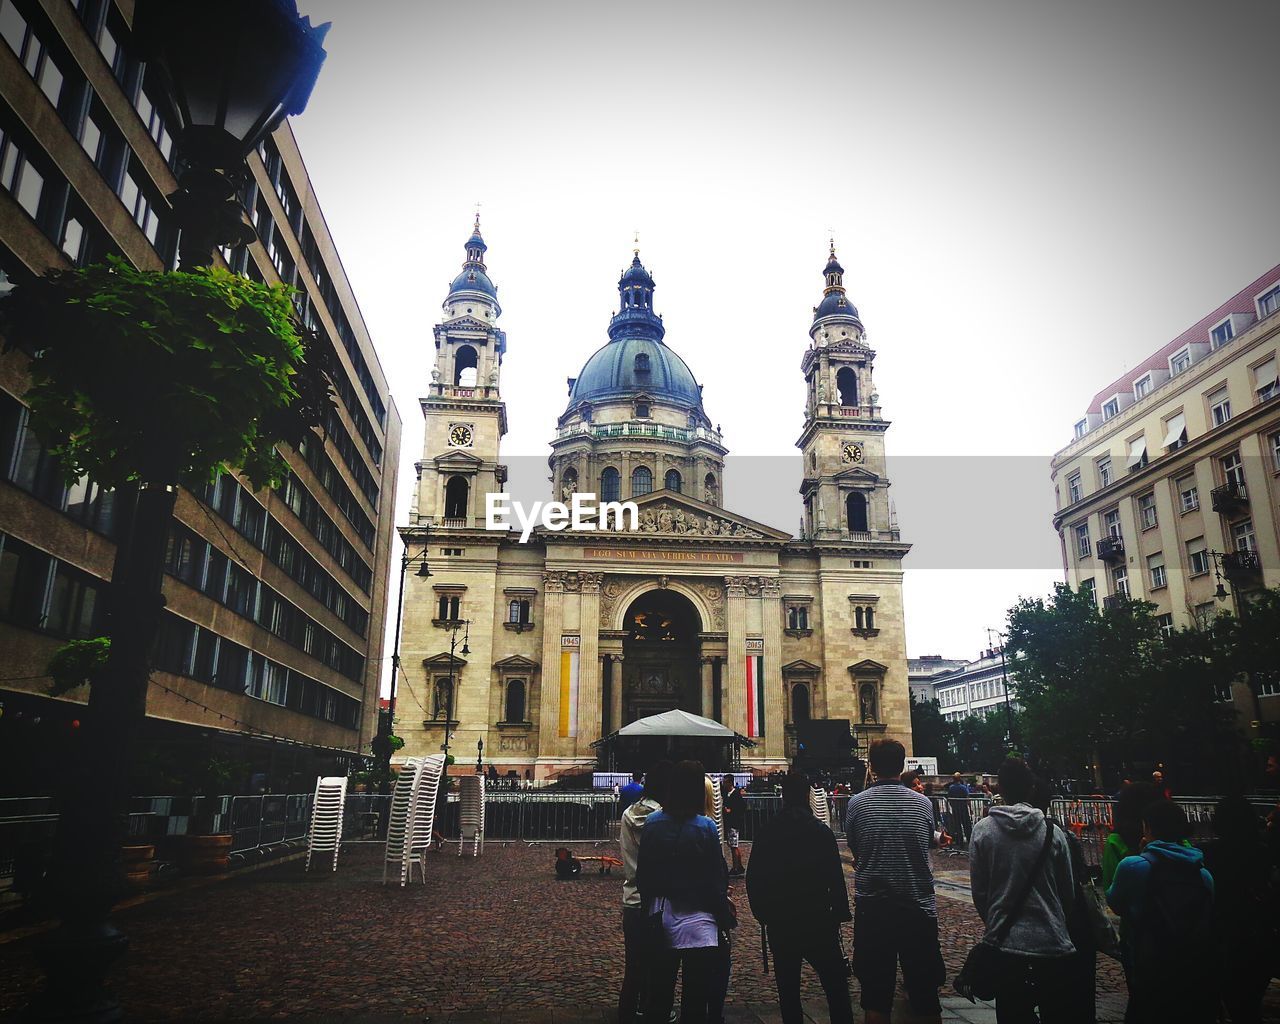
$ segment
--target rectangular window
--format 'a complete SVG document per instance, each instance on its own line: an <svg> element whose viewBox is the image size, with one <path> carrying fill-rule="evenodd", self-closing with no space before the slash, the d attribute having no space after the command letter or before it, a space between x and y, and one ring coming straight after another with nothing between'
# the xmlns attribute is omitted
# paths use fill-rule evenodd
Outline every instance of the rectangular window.
<svg viewBox="0 0 1280 1024"><path fill-rule="evenodd" d="M1130 593L1127 567L1123 565L1119 565L1113 568L1112 573L1113 593L1127 597Z"/></svg>
<svg viewBox="0 0 1280 1024"><path fill-rule="evenodd" d="M1267 291L1258 299L1259 319L1270 316L1280 308L1280 283Z"/></svg>
<svg viewBox="0 0 1280 1024"><path fill-rule="evenodd" d="M1169 362L1171 375L1175 376L1190 368L1191 364L1191 355L1189 349L1184 349L1171 357Z"/></svg>
<svg viewBox="0 0 1280 1024"><path fill-rule="evenodd" d="M1162 633L1166 636L1171 636L1175 630L1172 613L1165 613L1156 616L1156 621Z"/></svg>
<svg viewBox="0 0 1280 1024"><path fill-rule="evenodd" d="M1200 537L1186 542L1186 546L1189 569L1189 576L1194 577L1207 574L1209 570L1209 556L1204 538Z"/></svg>
<svg viewBox="0 0 1280 1024"><path fill-rule="evenodd" d="M1078 472L1071 475L1067 480L1070 503L1074 504L1083 499L1083 492L1081 476Z"/></svg>
<svg viewBox="0 0 1280 1024"><path fill-rule="evenodd" d="M1212 329L1210 333L1211 344L1214 349L1218 348L1230 341L1234 336L1234 332L1231 320L1227 319Z"/></svg>
<svg viewBox="0 0 1280 1024"><path fill-rule="evenodd" d="M1093 578L1089 578L1081 581L1079 588L1080 593L1087 595L1091 601L1096 602L1096 586Z"/></svg>
<svg viewBox="0 0 1280 1024"><path fill-rule="evenodd" d="M1234 552L1257 554L1256 540L1251 520L1247 519L1231 525L1231 534Z"/></svg>
<svg viewBox="0 0 1280 1024"><path fill-rule="evenodd" d="M1245 494L1245 484L1243 467L1241 457L1238 452L1234 452L1220 459L1225 483L1234 484L1241 495Z"/></svg>
<svg viewBox="0 0 1280 1024"><path fill-rule="evenodd" d="M1152 589L1159 589L1167 586L1166 570L1162 553L1157 553L1147 557L1147 562Z"/></svg>
<svg viewBox="0 0 1280 1024"><path fill-rule="evenodd" d="M1213 602L1207 602L1198 604L1194 607L1193 618L1198 629L1206 629L1211 626L1215 617L1215 610Z"/></svg>
<svg viewBox="0 0 1280 1024"><path fill-rule="evenodd" d="M1207 400L1211 409L1211 419L1214 426L1219 426L1227 422L1231 417L1231 408L1228 390L1224 387L1209 395Z"/></svg>
<svg viewBox="0 0 1280 1024"><path fill-rule="evenodd" d="M1097 463L1097 468L1100 486L1105 487L1111 484L1113 477L1112 460L1108 457L1101 460Z"/></svg>
<svg viewBox="0 0 1280 1024"><path fill-rule="evenodd" d="M1119 403L1118 399L1112 399L1105 402L1102 408L1103 419L1108 420L1119 414Z"/></svg>
<svg viewBox="0 0 1280 1024"><path fill-rule="evenodd" d="M1077 525L1075 529L1078 557L1083 558L1091 556L1091 545L1087 523Z"/></svg>
<svg viewBox="0 0 1280 1024"><path fill-rule="evenodd" d="M1180 512L1184 513L1196 510L1199 506L1198 497L1198 491L1194 476L1188 476L1178 479L1175 485L1178 491Z"/></svg>
<svg viewBox="0 0 1280 1024"><path fill-rule="evenodd" d="M1106 535L1117 540L1121 538L1121 530L1120 517L1118 509L1112 509L1105 513L1103 517L1103 524Z"/></svg>
<svg viewBox="0 0 1280 1024"><path fill-rule="evenodd" d="M1276 432L1269 437L1273 462L1273 468L1280 473L1280 432Z"/></svg>
<svg viewBox="0 0 1280 1024"><path fill-rule="evenodd" d="M1139 497L1137 501L1140 527L1144 531L1153 528L1157 525L1157 513L1154 493L1149 493Z"/></svg>
<svg viewBox="0 0 1280 1024"><path fill-rule="evenodd" d="M1277 363L1276 356L1272 357L1253 369L1254 388L1260 402L1265 402L1276 396L1280 391L1277 384Z"/></svg>
<svg viewBox="0 0 1280 1024"><path fill-rule="evenodd" d="M1185 416L1184 412L1179 412L1164 421L1165 431L1163 446L1169 451L1174 451L1187 443Z"/></svg>
<svg viewBox="0 0 1280 1024"><path fill-rule="evenodd" d="M1150 393L1154 387L1150 373L1134 381L1134 394L1136 399L1140 399Z"/></svg>
<svg viewBox="0 0 1280 1024"><path fill-rule="evenodd" d="M1078 439L1082 438L1087 432L1087 419L1083 419L1074 424L1074 437Z"/></svg>

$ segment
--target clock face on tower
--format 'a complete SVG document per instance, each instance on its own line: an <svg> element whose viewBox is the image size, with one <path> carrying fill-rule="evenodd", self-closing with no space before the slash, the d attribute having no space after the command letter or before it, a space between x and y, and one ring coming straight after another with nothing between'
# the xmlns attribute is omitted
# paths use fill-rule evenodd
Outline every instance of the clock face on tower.
<svg viewBox="0 0 1280 1024"><path fill-rule="evenodd" d="M466 448L471 446L473 442L473 432L471 426L464 424L455 424L450 426L449 437L449 444L453 447Z"/></svg>
<svg viewBox="0 0 1280 1024"><path fill-rule="evenodd" d="M863 450L861 445L851 442L847 442L842 445L841 454L842 462L847 463L860 463L863 459Z"/></svg>

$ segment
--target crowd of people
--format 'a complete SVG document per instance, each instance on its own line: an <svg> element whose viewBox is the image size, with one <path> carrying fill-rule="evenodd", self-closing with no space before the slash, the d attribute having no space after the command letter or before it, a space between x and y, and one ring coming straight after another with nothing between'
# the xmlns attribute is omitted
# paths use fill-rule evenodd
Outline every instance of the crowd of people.
<svg viewBox="0 0 1280 1024"><path fill-rule="evenodd" d="M668 1024L678 976L682 981L679 1019L684 1024L721 1021L732 969L732 935L740 920L729 879L743 873L749 911L760 922L765 970L771 963L784 1024L801 1022L801 964L809 962L824 991L832 1024L854 1021L848 977L856 975L867 1024L888 1024L900 978L915 1019L941 1021L940 991L947 981L940 943L930 850L947 840L943 816L968 852L972 900L986 931L953 986L964 995L989 987L1000 1024L1077 1024L1096 1020L1095 977L1099 952L1119 957L1129 989L1126 1024L1260 1020L1264 992L1280 963L1276 863L1254 808L1242 797L1222 799L1214 819L1216 841L1197 849L1184 811L1154 784L1130 784L1118 794L1113 831L1103 846L1101 888L1096 883L1076 834L1049 814L1050 788L1021 759L1009 758L998 773L998 798L979 821L968 816L970 790L958 776L940 797L925 793L918 777L904 774L905 750L889 738L870 746L871 784L849 799L843 825L854 868L852 913L837 837L812 814L809 779L795 771L781 781L782 810L756 832L745 866L738 849L745 802L729 775L723 781L723 820L732 863L726 861L714 815L714 793L698 761L661 762L622 793L624 975L619 1000L619 1021ZM853 923L851 956L843 949L842 924ZM1117 940L1104 901L1121 922Z"/></svg>

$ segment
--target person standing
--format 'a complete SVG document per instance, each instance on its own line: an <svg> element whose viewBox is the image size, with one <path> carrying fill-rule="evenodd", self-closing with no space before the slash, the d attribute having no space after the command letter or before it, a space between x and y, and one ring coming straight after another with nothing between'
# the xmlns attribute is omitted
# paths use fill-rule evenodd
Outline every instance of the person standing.
<svg viewBox="0 0 1280 1024"><path fill-rule="evenodd" d="M950 833L960 846L967 847L970 841L972 829L972 822L969 799L971 794L960 772L955 772L947 791L951 821Z"/></svg>
<svg viewBox="0 0 1280 1024"><path fill-rule="evenodd" d="M645 926L645 912L636 882L637 864L642 830L650 815L661 810L673 765L669 760L662 760L653 765L647 774L641 796L623 811L620 830L620 850L623 863L623 908L624 972L618 1003L618 1024L632 1024L647 991L647 981L652 959L650 936Z"/></svg>
<svg viewBox="0 0 1280 1024"><path fill-rule="evenodd" d="M1203 866L1203 852L1185 843L1191 831L1183 810L1173 801L1160 800L1148 806L1143 814L1143 853L1122 860L1107 895L1108 904L1125 921L1130 992L1126 1024L1207 1024L1216 1020L1219 1001L1217 952L1212 928L1214 880Z"/></svg>
<svg viewBox="0 0 1280 1024"><path fill-rule="evenodd" d="M677 975L682 977L680 1024L705 1024L712 978L720 961L721 934L736 926L736 911L729 898L726 870L715 823L703 814L705 799L702 764L684 760L673 767L662 809L649 814L641 833L635 880L648 917L646 925L660 935L654 957L644 1015L646 1021L666 1022L672 1006Z"/></svg>
<svg viewBox="0 0 1280 1024"><path fill-rule="evenodd" d="M1033 803L1036 779L1021 758L1009 758L998 772L1003 803L973 825L969 857L973 904L987 928L983 940L999 949L996 998L997 1024L1080 1024L1071 999L1074 948L1067 923L1076 895L1068 838Z"/></svg>
<svg viewBox="0 0 1280 1024"><path fill-rule="evenodd" d="M936 904L928 848L937 842L930 800L901 784L906 751L898 740L884 739L871 743L869 759L875 782L850 799L845 822L847 842L855 862L854 971L861 983L861 1004L868 1024L889 1024L899 963L912 1012L923 1022L941 1021L941 1008L938 992L946 977L939 941Z"/></svg>
<svg viewBox="0 0 1280 1024"><path fill-rule="evenodd" d="M732 857L732 866L729 872L730 877L741 877L745 872L739 851L740 833L746 814L745 797L731 774L725 774L721 781L723 804L723 817L725 829L725 835Z"/></svg>
<svg viewBox="0 0 1280 1024"><path fill-rule="evenodd" d="M831 1024L853 1024L853 1013L840 938L840 923L851 920L845 879L835 835L811 813L809 779L795 771L785 777L782 786L782 812L771 820L754 840L745 883L752 912L762 926L773 954L775 979L783 1024L800 1024L804 1019L800 995L801 960L807 960L816 972L826 994Z"/></svg>
<svg viewBox="0 0 1280 1024"><path fill-rule="evenodd" d="M620 815L633 803L640 798L644 792L643 780L644 774L638 771L632 773L631 781L621 788L618 793Z"/></svg>

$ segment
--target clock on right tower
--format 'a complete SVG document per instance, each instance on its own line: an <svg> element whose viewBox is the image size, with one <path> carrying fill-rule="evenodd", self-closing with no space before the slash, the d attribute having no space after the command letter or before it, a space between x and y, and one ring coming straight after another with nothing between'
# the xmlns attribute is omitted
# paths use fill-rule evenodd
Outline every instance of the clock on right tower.
<svg viewBox="0 0 1280 1024"><path fill-rule="evenodd" d="M801 363L807 386L804 429L797 443L804 457L804 474L801 490L804 506L804 537L815 541L899 544L899 537L888 494L884 439L889 423L883 418L873 380L874 351L869 346L864 325L843 284L843 273L833 243L824 272L824 291L810 327L810 341Z"/></svg>

